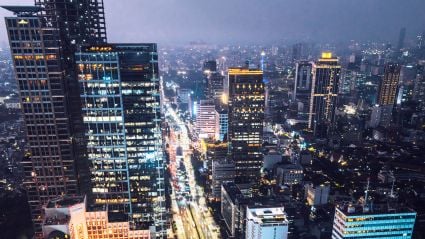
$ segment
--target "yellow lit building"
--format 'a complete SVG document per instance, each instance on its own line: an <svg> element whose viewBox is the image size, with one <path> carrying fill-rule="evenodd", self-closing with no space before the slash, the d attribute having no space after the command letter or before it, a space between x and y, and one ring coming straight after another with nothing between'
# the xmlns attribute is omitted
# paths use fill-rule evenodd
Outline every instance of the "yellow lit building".
<svg viewBox="0 0 425 239"><path fill-rule="evenodd" d="M62 197L49 201L44 209L42 230L43 232L43 237L47 239L53 238L64 239L150 239L150 230L131 230L128 220L117 220L112 217L109 217L107 210L101 210L87 211L85 197Z"/></svg>
<svg viewBox="0 0 425 239"><path fill-rule="evenodd" d="M260 69L242 68L229 68L228 73L229 86L228 99L228 136L232 158L235 164L236 172L235 182L240 183L258 182L260 176L260 169L262 165L262 152L261 152L263 132L263 124L265 105L265 86L263 82L263 73Z"/></svg>
<svg viewBox="0 0 425 239"><path fill-rule="evenodd" d="M335 112L338 94L338 86L340 77L341 67L338 61L338 58L332 56L332 53L328 52L324 52L319 60L313 63L312 70L312 85L310 101L308 127L313 130L315 135L318 137L326 137L330 131L334 122L335 116Z"/></svg>

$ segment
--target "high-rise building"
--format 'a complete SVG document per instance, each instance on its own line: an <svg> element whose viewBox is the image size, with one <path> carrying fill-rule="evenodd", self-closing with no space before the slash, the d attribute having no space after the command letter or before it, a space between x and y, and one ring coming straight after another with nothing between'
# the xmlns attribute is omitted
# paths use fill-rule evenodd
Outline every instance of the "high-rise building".
<svg viewBox="0 0 425 239"><path fill-rule="evenodd" d="M293 45L292 50L292 62L294 63L301 60L306 58L306 44L304 43L297 43Z"/></svg>
<svg viewBox="0 0 425 239"><path fill-rule="evenodd" d="M249 201L244 195L241 190L236 184L232 183L223 183L221 189L221 209L220 213L226 226L226 233L229 238L243 238L245 230L245 223L246 207Z"/></svg>
<svg viewBox="0 0 425 239"><path fill-rule="evenodd" d="M217 70L217 62L214 60L208 60L203 63L203 68L204 74L212 72L216 72Z"/></svg>
<svg viewBox="0 0 425 239"><path fill-rule="evenodd" d="M105 24L103 14L103 5L100 0L70 1L36 0L36 6L10 6L4 8L13 12L16 17L6 17L6 24L15 70L15 74L21 97L21 104L27 130L28 148L30 156L28 161L23 162L25 174L24 184L26 188L32 216L35 227L36 237L41 237L41 220L42 206L51 198L65 194L89 193L89 177L88 168L83 157L84 153L83 129L79 99L79 88L75 74L74 53L83 44L91 42L102 42L106 41Z"/></svg>
<svg viewBox="0 0 425 239"><path fill-rule="evenodd" d="M229 115L228 124L228 137L230 145L230 150L236 169L236 176L235 181L238 183L258 182L260 175L260 169L262 165L262 144L263 126L265 102L263 76L263 72L257 69L243 68L229 68L228 72L229 86L229 94L228 111Z"/></svg>
<svg viewBox="0 0 425 239"><path fill-rule="evenodd" d="M248 206L246 214L246 226L245 239L288 239L288 232L289 222L286 214L283 207L258 207Z"/></svg>
<svg viewBox="0 0 425 239"><path fill-rule="evenodd" d="M315 135L319 137L325 137L331 132L335 119L335 112L337 101L341 67L338 61L338 58L332 56L332 54L328 52L323 52L321 58L313 64L312 73L313 76L310 102L308 127L313 130Z"/></svg>
<svg viewBox="0 0 425 239"><path fill-rule="evenodd" d="M373 116L374 118L378 119L378 124L384 127L388 127L390 125L392 118L392 112L397 99L399 84L401 66L398 64L390 63L385 65L385 71L380 83L378 94L377 105L374 109Z"/></svg>
<svg viewBox="0 0 425 239"><path fill-rule="evenodd" d="M207 98L210 99L214 99L215 102L220 103L221 100L224 92L224 88L223 84L224 82L224 78L220 73L216 72L211 72L213 73L208 74L207 78L208 84L208 93Z"/></svg>
<svg viewBox="0 0 425 239"><path fill-rule="evenodd" d="M422 111L425 111L425 62L420 62L417 67L417 71L414 84L413 96L413 100L419 103L419 106Z"/></svg>
<svg viewBox="0 0 425 239"><path fill-rule="evenodd" d="M399 37L398 39L397 50L401 51L400 50L404 47L405 38L406 34L406 28L404 27L400 29Z"/></svg>
<svg viewBox="0 0 425 239"><path fill-rule="evenodd" d="M300 119L308 120L308 113L310 102L312 82L312 63L306 61L296 62L295 85L294 83L293 99L298 105L298 115Z"/></svg>
<svg viewBox="0 0 425 239"><path fill-rule="evenodd" d="M390 63L385 66L385 71L380 84L378 95L378 99L377 103L380 105L394 105L396 102L397 92L399 83L401 66L398 64L392 63Z"/></svg>
<svg viewBox="0 0 425 239"><path fill-rule="evenodd" d="M205 61L203 64L203 68L204 80L206 81L205 90L205 95L206 99L213 99L216 103L220 103L222 95L223 95L224 91L224 78L222 74L217 71L217 63L214 59L209 61Z"/></svg>
<svg viewBox="0 0 425 239"><path fill-rule="evenodd" d="M211 138L215 138L216 134L216 116L215 105L213 100L200 100L200 102L197 108L196 121L196 134L197 132L199 138L202 139Z"/></svg>
<svg viewBox="0 0 425 239"><path fill-rule="evenodd" d="M86 47L76 54L78 69L78 77L81 89L81 101L87 141L87 153L90 165L93 200L96 205L106 205L109 211L127 214L134 229L154 229L158 238L166 234L165 221L164 167L162 149L160 104L157 44L104 44Z"/></svg>
<svg viewBox="0 0 425 239"><path fill-rule="evenodd" d="M228 158L228 144L225 142L214 141L216 142L211 142L206 144L206 155L207 173L208 171L207 180L207 184L206 191L210 200L215 200L220 201L221 183L217 184L218 180L220 179L221 175L217 175L215 182L213 178L214 170L213 164L218 162L219 163L223 162L223 164L232 162ZM227 170L232 175L223 175L223 177L230 177L232 178L231 182L234 178L234 164L233 169L229 168L225 169L214 168L219 169L218 174L221 174L221 171ZM218 194L217 192L218 189Z"/></svg>
<svg viewBox="0 0 425 239"><path fill-rule="evenodd" d="M417 213L410 209L397 206L392 206L389 204L381 205L375 204L371 209L369 206L357 205L337 205L333 224L332 239L337 239L350 238L354 239L359 238L381 238L385 239L402 238L408 239L412 238L414 224L415 224L416 214Z"/></svg>
<svg viewBox="0 0 425 239"><path fill-rule="evenodd" d="M216 201L220 201L221 199L221 187L224 183L233 182L235 175L235 167L234 163L230 160L226 158L222 158L220 159L216 159L212 160L212 164L211 185L211 199Z"/></svg>
<svg viewBox="0 0 425 239"><path fill-rule="evenodd" d="M228 112L226 108L218 107L216 107L216 131L215 129L216 135L216 140L223 141L227 141L228 127Z"/></svg>

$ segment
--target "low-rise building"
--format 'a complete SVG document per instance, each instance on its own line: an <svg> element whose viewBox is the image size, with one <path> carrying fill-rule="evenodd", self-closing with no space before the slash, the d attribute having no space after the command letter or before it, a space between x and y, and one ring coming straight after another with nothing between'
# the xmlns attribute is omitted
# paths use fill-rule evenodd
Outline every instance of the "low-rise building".
<svg viewBox="0 0 425 239"><path fill-rule="evenodd" d="M110 216L107 210L100 210L86 211L86 201L85 197L61 197L56 199L49 201L44 209L42 229L43 237L47 239L54 238L85 239L93 239L97 238L108 239L147 239L151 238L149 230L131 230L128 221L124 220L115 221L112 216Z"/></svg>
<svg viewBox="0 0 425 239"><path fill-rule="evenodd" d="M295 164L282 164L284 165L280 165L276 166L276 181L278 185L292 185L301 183L304 177L303 168L301 165Z"/></svg>
<svg viewBox="0 0 425 239"><path fill-rule="evenodd" d="M329 184L323 184L316 186L315 187L313 184L309 184L305 185L305 197L309 206L318 206L323 205L328 203L329 194L330 192L330 188Z"/></svg>

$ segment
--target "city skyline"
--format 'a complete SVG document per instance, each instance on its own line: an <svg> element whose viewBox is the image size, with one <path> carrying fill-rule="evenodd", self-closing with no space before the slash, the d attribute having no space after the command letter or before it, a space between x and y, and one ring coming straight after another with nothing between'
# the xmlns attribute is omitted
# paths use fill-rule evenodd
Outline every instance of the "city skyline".
<svg viewBox="0 0 425 239"><path fill-rule="evenodd" d="M2 0L0 7L10 12L4 18L9 47L0 43L0 205L0 239L303 239L382 238L425 239L425 33L421 18L425 4L415 0L400 4L400 0L324 0L214 1L210 2L166 0L149 1L123 0Z"/></svg>
<svg viewBox="0 0 425 239"><path fill-rule="evenodd" d="M108 42L154 42L166 45L184 44L193 41L198 41L213 44L242 44L255 43L260 44L282 42L307 41L324 42L338 42L351 40L362 41L385 41L397 45L399 29L406 27L406 39L412 39L425 30L425 15L421 14L421 9L425 9L425 2L421 0L411 0L407 3L394 0L376 0L359 2L354 0L350 0L342 2L337 0L318 1L310 0L294 1L296 0L282 1L275 0L265 2L252 0L246 1L239 0L228 2L224 0L203 3L193 0L178 2L174 0L148 1L126 0L124 5L121 1L104 0L107 19ZM34 0L20 0L19 2L12 0L2 0L0 5L24 5L33 4ZM0 43L6 42L7 38L3 20L0 24ZM4 10L0 10L0 18L4 18L8 12Z"/></svg>

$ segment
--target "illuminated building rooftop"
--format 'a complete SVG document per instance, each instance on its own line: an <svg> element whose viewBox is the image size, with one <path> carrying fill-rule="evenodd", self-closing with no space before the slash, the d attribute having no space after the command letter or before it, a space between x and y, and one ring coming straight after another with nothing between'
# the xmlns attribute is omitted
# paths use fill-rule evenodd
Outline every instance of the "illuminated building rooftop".
<svg viewBox="0 0 425 239"><path fill-rule="evenodd" d="M365 215L384 214L408 213L415 213L415 211L405 206L398 204L388 203L390 204L373 204L370 206L365 207L364 205L360 204L351 204L337 205L337 209L343 213L347 216Z"/></svg>
<svg viewBox="0 0 425 239"><path fill-rule="evenodd" d="M261 224L266 223L288 223L287 219L286 214L283 207L267 207L265 208L247 208L247 214L249 215L249 219L253 220L257 223Z"/></svg>

